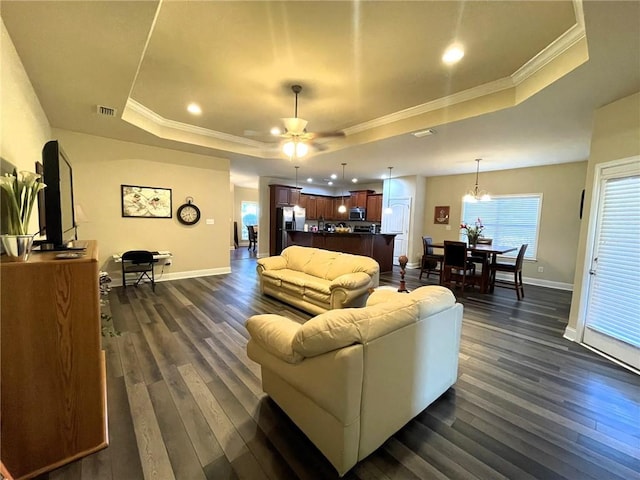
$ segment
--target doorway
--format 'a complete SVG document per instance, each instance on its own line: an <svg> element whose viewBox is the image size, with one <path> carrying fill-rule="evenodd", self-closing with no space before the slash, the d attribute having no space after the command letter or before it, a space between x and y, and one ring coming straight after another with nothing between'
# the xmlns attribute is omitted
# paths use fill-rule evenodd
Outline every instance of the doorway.
<svg viewBox="0 0 640 480"><path fill-rule="evenodd" d="M393 213L387 214L383 214L381 227L382 233L395 233L393 257L393 265L399 265L398 258L402 255L407 255L408 249L408 234L410 222L410 214L411 198L397 198L395 199L390 199L389 207Z"/></svg>
<svg viewBox="0 0 640 480"><path fill-rule="evenodd" d="M586 270L584 279L586 304L581 318L583 343L616 359L636 369L640 370L640 277L640 156L596 166L593 191L591 228L588 236Z"/></svg>

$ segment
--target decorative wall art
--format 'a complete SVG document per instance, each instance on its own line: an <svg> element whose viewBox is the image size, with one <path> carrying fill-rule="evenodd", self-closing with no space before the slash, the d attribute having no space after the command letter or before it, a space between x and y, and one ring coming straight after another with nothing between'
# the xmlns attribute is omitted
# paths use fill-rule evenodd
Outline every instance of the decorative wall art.
<svg viewBox="0 0 640 480"><path fill-rule="evenodd" d="M435 224L449 224L449 220L450 206L435 206L434 221Z"/></svg>
<svg viewBox="0 0 640 480"><path fill-rule="evenodd" d="M156 218L172 218L172 193L171 189L155 187L147 187L128 185L121 185L122 217L129 217Z"/></svg>

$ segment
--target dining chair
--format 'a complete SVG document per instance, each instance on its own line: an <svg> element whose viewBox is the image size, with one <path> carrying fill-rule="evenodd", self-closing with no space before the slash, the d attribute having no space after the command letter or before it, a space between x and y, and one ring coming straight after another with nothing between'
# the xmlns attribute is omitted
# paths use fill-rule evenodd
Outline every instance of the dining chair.
<svg viewBox="0 0 640 480"><path fill-rule="evenodd" d="M524 292L522 278L522 269L524 257L528 244L523 244L518 253L515 263L504 263L498 262L494 264L490 265L490 272L491 292L495 286L506 288L515 289L518 301L524 298ZM505 279L499 279L495 277L497 272L513 273L514 276L512 281Z"/></svg>
<svg viewBox="0 0 640 480"><path fill-rule="evenodd" d="M482 268L488 268L489 260L488 255L484 254L475 254L472 252L469 256L469 261L471 261L482 266ZM477 245L493 245L493 238L479 237L477 240Z"/></svg>
<svg viewBox="0 0 640 480"><path fill-rule="evenodd" d="M249 244L248 249L251 250L253 246L253 251L255 252L256 251L258 234L257 230L254 225L247 225L249 241Z"/></svg>
<svg viewBox="0 0 640 480"><path fill-rule="evenodd" d="M422 236L423 244L423 255L421 261L421 268L419 276L420 280L425 270L427 273L427 280L432 272L437 273L441 276L442 268L442 263L444 259L444 255L440 254L435 254L432 246L433 242L432 237L428 236Z"/></svg>
<svg viewBox="0 0 640 480"><path fill-rule="evenodd" d="M140 282L145 278L150 281L152 287L152 291L155 291L155 283L154 266L155 262L152 252L144 250L134 250L123 253L121 258L122 262L122 277L123 287L126 288L127 284L126 279L128 274L135 274L136 279L133 285L137 287Z"/></svg>
<svg viewBox="0 0 640 480"><path fill-rule="evenodd" d="M475 282L475 264L469 261L467 255L467 243L458 241L444 241L444 260L442 265L441 280L440 284L453 290L459 283L461 286L461 296L464 296L464 292L465 286L473 286Z"/></svg>

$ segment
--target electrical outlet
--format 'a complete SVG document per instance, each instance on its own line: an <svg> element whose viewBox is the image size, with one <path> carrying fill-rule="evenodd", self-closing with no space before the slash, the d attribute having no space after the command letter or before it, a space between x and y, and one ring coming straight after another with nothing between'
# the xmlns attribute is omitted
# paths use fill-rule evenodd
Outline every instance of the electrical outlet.
<svg viewBox="0 0 640 480"><path fill-rule="evenodd" d="M449 225L447 225L445 229L447 230L451 230L451 226Z"/></svg>
<svg viewBox="0 0 640 480"><path fill-rule="evenodd" d="M215 224L215 220L213 219L206 219L206 224L209 225L213 225Z"/></svg>
<svg viewBox="0 0 640 480"><path fill-rule="evenodd" d="M542 273L544 272L544 268L543 266L539 266L538 269L538 273Z"/></svg>

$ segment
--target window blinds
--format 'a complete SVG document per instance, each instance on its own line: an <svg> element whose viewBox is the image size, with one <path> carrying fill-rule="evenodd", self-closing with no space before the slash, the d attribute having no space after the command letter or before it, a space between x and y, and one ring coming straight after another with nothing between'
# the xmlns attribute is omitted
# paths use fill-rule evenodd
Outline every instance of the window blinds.
<svg viewBox="0 0 640 480"><path fill-rule="evenodd" d="M490 201L482 201L474 203L463 203L462 212L464 222L473 224L479 217L485 227L483 235L488 238L492 238L495 245L514 246L518 247L525 243L529 245L524 258L532 260L536 258L539 226L542 198L542 194L530 194L528 195L500 196L492 197ZM465 236L461 233L461 240L466 240ZM509 255L510 256L517 256L517 251Z"/></svg>
<svg viewBox="0 0 640 480"><path fill-rule="evenodd" d="M640 347L640 175L631 177L611 179L605 182L603 191L600 216L600 222L595 255L592 266L593 284L590 293L590 303L586 323L587 327L636 347Z"/></svg>

